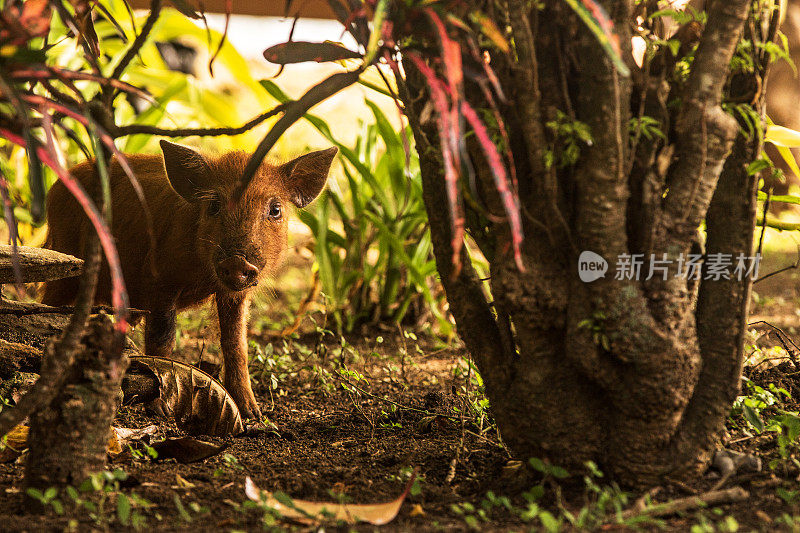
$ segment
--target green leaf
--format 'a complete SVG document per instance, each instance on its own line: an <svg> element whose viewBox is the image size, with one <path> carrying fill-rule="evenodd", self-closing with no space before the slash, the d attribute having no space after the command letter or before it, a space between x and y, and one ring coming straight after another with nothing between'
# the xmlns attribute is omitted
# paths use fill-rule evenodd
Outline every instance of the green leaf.
<svg viewBox="0 0 800 533"><path fill-rule="evenodd" d="M784 146L790 148L800 147L800 131L773 124L769 124L766 131L765 140L777 146Z"/></svg>
<svg viewBox="0 0 800 533"><path fill-rule="evenodd" d="M763 158L759 158L752 162L747 166L747 173L751 176L756 174L764 170L771 168L771 163L767 160Z"/></svg>
<svg viewBox="0 0 800 533"><path fill-rule="evenodd" d="M800 196L788 195L774 195L770 197L770 202L774 202L791 204L800 205ZM760 201L766 201L768 194L762 191L758 191L758 195L757 199Z"/></svg>
<svg viewBox="0 0 800 533"><path fill-rule="evenodd" d="M621 49L619 43L619 36L614 33L613 25L605 10L600 4L593 0L565 0L566 3L574 10L601 45L619 73L625 77L630 76L630 71L623 61L621 55Z"/></svg>
<svg viewBox="0 0 800 533"><path fill-rule="evenodd" d="M379 45L382 37L383 29L383 23L387 14L388 4L388 0L379 0L374 9L374 13L372 25L372 31L366 47L366 55L364 59L364 65L370 65L375 59L379 50Z"/></svg>
<svg viewBox="0 0 800 533"><path fill-rule="evenodd" d="M764 432L764 423L760 416L756 412L753 408L746 403L742 403L743 412L743 416L752 427L759 433Z"/></svg>
<svg viewBox="0 0 800 533"><path fill-rule="evenodd" d="M116 510L118 519L121 524L127 526L130 522L131 504L129 498L123 493L119 493L117 496L117 508Z"/></svg>
<svg viewBox="0 0 800 533"><path fill-rule="evenodd" d="M288 496L285 492L279 491L273 492L273 497L280 503L290 508L294 508L294 504L292 498Z"/></svg>
<svg viewBox="0 0 800 533"><path fill-rule="evenodd" d="M557 533L560 529L561 525L560 521L555 518L550 512L546 511L542 511L538 514L544 528L550 533Z"/></svg>
<svg viewBox="0 0 800 533"><path fill-rule="evenodd" d="M529 463L531 467L540 472L545 473L548 471L547 466L541 459L535 457L529 458Z"/></svg>

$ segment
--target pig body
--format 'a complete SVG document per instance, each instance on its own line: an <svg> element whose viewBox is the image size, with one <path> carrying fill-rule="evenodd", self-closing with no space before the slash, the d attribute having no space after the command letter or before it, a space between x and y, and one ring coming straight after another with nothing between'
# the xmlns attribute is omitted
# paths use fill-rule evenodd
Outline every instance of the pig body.
<svg viewBox="0 0 800 533"><path fill-rule="evenodd" d="M323 189L335 149L307 154L282 165L263 164L239 201L234 201L232 195L249 157L245 152L231 152L215 157L206 157L188 148L162 141L163 155L130 155L127 159L142 188L153 224L154 244L150 240L144 210L130 181L116 160L109 167L112 226L131 306L149 311L145 327L145 352L149 355L169 357L174 346L176 317L178 311L204 303L213 296L216 302L223 359L223 382L245 417L259 416L260 412L252 391L247 366L246 322L250 295L259 282L277 268L286 247L287 237L286 209L290 203L303 207ZM83 258L87 237L93 230L88 219L67 189L58 181L48 193L48 215L49 231L45 247ZM78 288L78 280L68 279L46 283L42 302L51 305L67 305L74 301ZM73 167L72 174L94 198L100 197L100 182L92 161ZM96 303L110 303L111 283L109 270L105 265L99 276Z"/></svg>

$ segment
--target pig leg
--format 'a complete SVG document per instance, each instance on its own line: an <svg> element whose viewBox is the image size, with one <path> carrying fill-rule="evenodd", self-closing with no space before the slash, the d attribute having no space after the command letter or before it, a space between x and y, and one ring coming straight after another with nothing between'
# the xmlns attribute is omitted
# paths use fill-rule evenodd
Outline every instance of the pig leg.
<svg viewBox="0 0 800 533"><path fill-rule="evenodd" d="M170 357L174 348L176 324L176 311L174 308L165 310L150 310L150 314L146 317L145 334L145 353L150 356L165 357Z"/></svg>
<svg viewBox="0 0 800 533"><path fill-rule="evenodd" d="M241 295L232 295L217 293L216 298L223 358L223 383L237 405L243 418L261 418L261 412L252 391L248 369L247 340L246 332L247 318L249 306L249 297Z"/></svg>

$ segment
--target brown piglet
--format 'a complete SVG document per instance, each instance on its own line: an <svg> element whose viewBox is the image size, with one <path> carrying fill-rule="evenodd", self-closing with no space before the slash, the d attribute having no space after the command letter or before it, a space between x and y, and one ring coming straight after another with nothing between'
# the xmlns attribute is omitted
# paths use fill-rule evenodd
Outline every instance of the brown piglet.
<svg viewBox="0 0 800 533"><path fill-rule="evenodd" d="M280 166L264 162L240 199L236 201L231 197L249 158L247 152L235 151L216 156L204 156L193 149L161 140L162 155L128 155L127 159L141 186L152 220L154 245L149 236L144 210L131 183L115 159L109 169L111 197L112 231L115 238L131 306L149 311L145 327L145 353L154 356L170 356L174 346L177 311L204 303L214 295L218 313L223 359L223 382L244 417L260 417L260 410L252 391L247 365L246 325L250 296L260 281L277 269L287 244L287 214L289 203L302 208L316 197L324 187L337 148L308 153ZM92 231L89 221L66 187L57 181L48 194L48 215L49 231L45 247L83 258L87 235ZM77 279L48 282L43 290L43 302L50 305L67 305L74 301L78 288ZM86 161L70 170L93 198L100 196L100 181L93 162ZM105 264L99 276L96 303L109 303L111 295L110 273Z"/></svg>

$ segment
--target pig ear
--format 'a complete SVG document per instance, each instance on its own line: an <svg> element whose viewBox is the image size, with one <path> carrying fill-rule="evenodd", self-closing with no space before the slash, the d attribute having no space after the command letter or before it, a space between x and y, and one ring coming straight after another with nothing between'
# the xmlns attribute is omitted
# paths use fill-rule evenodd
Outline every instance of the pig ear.
<svg viewBox="0 0 800 533"><path fill-rule="evenodd" d="M335 146L328 149L309 153L299 157L279 167L292 202L299 207L304 207L316 198L324 187L330 167L334 157L339 150Z"/></svg>
<svg viewBox="0 0 800 533"><path fill-rule="evenodd" d="M197 201L197 194L202 188L203 183L208 171L208 166L202 155L188 147L161 140L160 144L163 154L165 170L171 185L177 193L189 202Z"/></svg>

